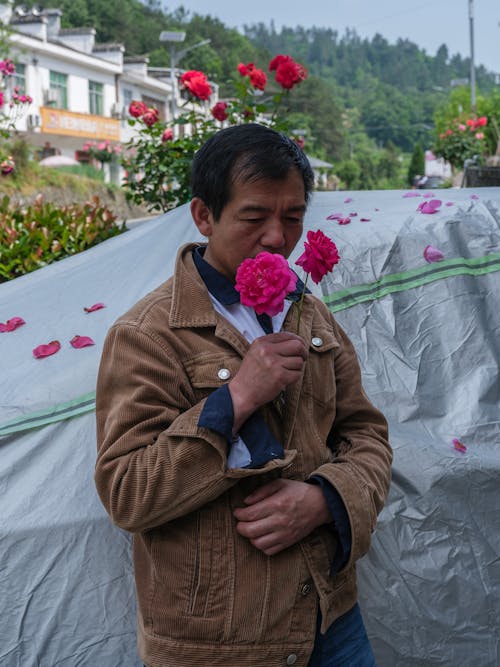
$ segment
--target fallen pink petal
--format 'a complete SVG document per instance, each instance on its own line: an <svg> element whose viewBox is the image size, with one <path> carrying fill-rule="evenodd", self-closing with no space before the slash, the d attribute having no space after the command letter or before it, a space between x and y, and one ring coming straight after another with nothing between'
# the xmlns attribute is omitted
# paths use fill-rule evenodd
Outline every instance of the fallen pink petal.
<svg viewBox="0 0 500 667"><path fill-rule="evenodd" d="M478 200L479 198L479 196L475 194L472 194L470 198L474 200Z"/></svg>
<svg viewBox="0 0 500 667"><path fill-rule="evenodd" d="M59 341L55 340L46 344L42 344L33 349L33 356L36 358L42 358L50 356L56 353L60 350L61 346Z"/></svg>
<svg viewBox="0 0 500 667"><path fill-rule="evenodd" d="M424 214L433 214L437 212L442 203L441 200L432 199L432 200L423 202L419 205L417 210Z"/></svg>
<svg viewBox="0 0 500 667"><path fill-rule="evenodd" d="M448 207L453 206L454 204L454 202L449 201L448 203L447 201L445 205Z"/></svg>
<svg viewBox="0 0 500 667"><path fill-rule="evenodd" d="M336 220L342 217L342 213L336 212L331 214L325 219L330 220Z"/></svg>
<svg viewBox="0 0 500 667"><path fill-rule="evenodd" d="M358 213L357 215L357 212L352 212L348 215L351 217L357 217Z"/></svg>
<svg viewBox="0 0 500 667"><path fill-rule="evenodd" d="M455 437L452 441L455 450L460 452L463 453L467 452L467 447L461 441L456 438Z"/></svg>
<svg viewBox="0 0 500 667"><path fill-rule="evenodd" d="M427 245L424 250L423 255L425 259L428 263L436 262L440 261L444 259L444 254L437 248L431 245Z"/></svg>
<svg viewBox="0 0 500 667"><path fill-rule="evenodd" d="M366 218L362 217L364 218L360 218L360 222L367 222L371 220L370 218Z"/></svg>
<svg viewBox="0 0 500 667"><path fill-rule="evenodd" d="M428 192L423 195L424 198L428 199L433 197L435 195L431 192Z"/></svg>
<svg viewBox="0 0 500 667"><path fill-rule="evenodd" d="M338 219L338 224L341 225L345 225L350 224L351 220L349 217L344 217L346 218L342 218Z"/></svg>
<svg viewBox="0 0 500 667"><path fill-rule="evenodd" d="M98 302L100 303L96 303L89 307L84 307L84 311L88 313L96 311L106 307L104 303Z"/></svg>
<svg viewBox="0 0 500 667"><path fill-rule="evenodd" d="M349 203L353 201L353 198L349 197L345 199L344 202L345 203Z"/></svg>
<svg viewBox="0 0 500 667"><path fill-rule="evenodd" d="M403 198L407 198L420 197L421 195L422 194L412 191L408 191L410 192L406 192L403 196Z"/></svg>
<svg viewBox="0 0 500 667"><path fill-rule="evenodd" d="M78 349L94 345L95 343L93 339L87 336L74 335L70 342L71 346Z"/></svg>
<svg viewBox="0 0 500 667"><path fill-rule="evenodd" d="M0 332L9 332L13 331L26 323L22 317L14 317L9 319L6 323L0 323Z"/></svg>

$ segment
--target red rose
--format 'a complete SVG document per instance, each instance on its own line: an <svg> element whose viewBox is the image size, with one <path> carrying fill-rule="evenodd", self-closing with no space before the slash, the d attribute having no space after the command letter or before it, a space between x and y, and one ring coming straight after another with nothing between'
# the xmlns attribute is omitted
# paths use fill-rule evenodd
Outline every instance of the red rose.
<svg viewBox="0 0 500 667"><path fill-rule="evenodd" d="M223 102L217 102L211 110L212 115L216 120L223 121L228 118L227 109L227 103Z"/></svg>
<svg viewBox="0 0 500 667"><path fill-rule="evenodd" d="M134 117L137 118L141 117L147 110L147 106L141 101L134 100L130 103L129 108L129 114Z"/></svg>
<svg viewBox="0 0 500 667"><path fill-rule="evenodd" d="M264 90L267 82L267 77L264 71L260 69L255 68L250 72L249 77L251 83L254 88L260 90Z"/></svg>
<svg viewBox="0 0 500 667"><path fill-rule="evenodd" d="M147 127L150 127L156 123L159 119L159 111L155 108L147 108L147 110L143 113L142 118L143 122L145 123Z"/></svg>
<svg viewBox="0 0 500 667"><path fill-rule="evenodd" d="M285 61L290 58L290 56L286 56L279 54L272 59L269 64L269 71L273 71L276 70L279 65L284 61Z"/></svg>
<svg viewBox="0 0 500 667"><path fill-rule="evenodd" d="M173 130L172 128L168 128L164 130L164 131L161 138L162 143L164 143L172 140L173 138Z"/></svg>
<svg viewBox="0 0 500 667"><path fill-rule="evenodd" d="M239 64L237 67L238 72L243 76L246 76L247 74L247 67L245 64L241 63L239 63Z"/></svg>
<svg viewBox="0 0 500 667"><path fill-rule="evenodd" d="M184 73L181 77L180 82L193 96L201 100L208 100L212 94L212 90L206 78L206 76L202 71L191 70Z"/></svg>
<svg viewBox="0 0 500 667"><path fill-rule="evenodd" d="M269 71L276 71L276 81L285 89L291 89L295 85L307 77L307 71L303 66L295 62L290 56L281 54L272 59L269 65Z"/></svg>
<svg viewBox="0 0 500 667"><path fill-rule="evenodd" d="M305 250L303 254L297 259L295 263L303 268L306 273L310 274L312 281L318 284L325 275L332 271L334 265L338 263L340 259L336 245L320 230L307 232L307 240L304 244Z"/></svg>

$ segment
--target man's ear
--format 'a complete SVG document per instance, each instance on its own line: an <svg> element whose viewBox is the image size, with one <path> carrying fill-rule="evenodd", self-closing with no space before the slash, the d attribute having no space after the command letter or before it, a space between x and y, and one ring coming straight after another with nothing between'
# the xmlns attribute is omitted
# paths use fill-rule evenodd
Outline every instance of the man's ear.
<svg viewBox="0 0 500 667"><path fill-rule="evenodd" d="M211 212L202 199L196 197L192 199L190 205L191 215L198 229L203 236L207 237L211 237L214 223L213 217Z"/></svg>

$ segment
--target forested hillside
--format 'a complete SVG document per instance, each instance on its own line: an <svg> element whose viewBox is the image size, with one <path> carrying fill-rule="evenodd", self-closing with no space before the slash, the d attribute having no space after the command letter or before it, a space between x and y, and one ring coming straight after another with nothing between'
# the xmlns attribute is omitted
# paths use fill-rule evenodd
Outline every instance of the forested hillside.
<svg viewBox="0 0 500 667"><path fill-rule="evenodd" d="M444 44L435 55L428 54L410 41L402 39L392 45L380 34L369 40L360 38L354 30L341 34L330 28L286 28L276 31L272 23L268 26L262 23L246 26L243 35L213 17L193 14L185 10L170 12L167 5L155 0L36 0L36 5L58 7L63 11L63 27L92 26L96 28L98 41L117 41L124 44L128 55L149 55L151 66L169 66L169 46L159 41L160 30L181 29L186 31L186 47L209 38L211 43L189 53L182 59L181 67L201 69L221 86L222 97L230 90L228 83L235 75L237 63L255 62L258 67L266 68L270 58L278 53L287 53L307 67L310 77L290 95L290 117L294 127L304 132L309 153L333 162L346 172L342 180L372 188L376 178L393 178L399 153L412 151L417 142L428 148L433 142L433 119L436 109L448 99L454 81L466 79L469 74L469 60L449 53ZM494 76L479 66L476 74L479 91L487 94L494 85Z"/></svg>

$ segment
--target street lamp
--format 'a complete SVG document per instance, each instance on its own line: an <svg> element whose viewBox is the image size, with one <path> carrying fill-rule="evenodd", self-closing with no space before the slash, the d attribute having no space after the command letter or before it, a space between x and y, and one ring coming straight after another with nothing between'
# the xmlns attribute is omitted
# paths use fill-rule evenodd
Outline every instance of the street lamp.
<svg viewBox="0 0 500 667"><path fill-rule="evenodd" d="M160 34L160 41L166 42L170 43L170 68L171 90L171 106L172 122L175 118L176 112L176 83L174 70L176 63L176 59L175 44L183 42L185 39L186 33L181 31L162 31Z"/></svg>
<svg viewBox="0 0 500 667"><path fill-rule="evenodd" d="M186 36L186 32L176 31L162 31L160 34L160 41L170 43L170 75L172 91L171 107L172 121L175 120L176 112L176 102L177 90L175 72L177 66L181 59L189 52L197 48L210 43L210 39L203 40L196 44L178 51L176 51L175 46L178 43L184 42Z"/></svg>

